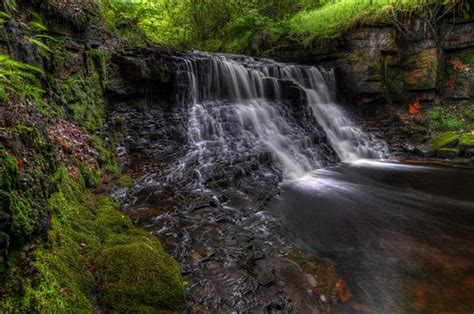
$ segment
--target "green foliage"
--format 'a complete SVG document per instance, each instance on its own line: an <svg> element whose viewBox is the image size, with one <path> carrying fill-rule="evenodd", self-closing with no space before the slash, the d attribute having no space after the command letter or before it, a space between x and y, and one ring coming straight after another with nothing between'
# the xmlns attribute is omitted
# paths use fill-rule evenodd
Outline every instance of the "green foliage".
<svg viewBox="0 0 474 314"><path fill-rule="evenodd" d="M428 144L431 148L436 150L437 149L443 148L452 147L457 145L459 141L459 135L454 132L445 132L447 133L442 133L436 136L429 139Z"/></svg>
<svg viewBox="0 0 474 314"><path fill-rule="evenodd" d="M184 297L183 285L178 267L175 263L163 250L158 242L146 237L139 238L138 233L136 241L132 243L127 239L125 241L116 239L117 245L111 245L104 250L99 258L98 263L103 271L99 274L100 278L101 301L108 307L113 308L119 312L152 312L158 308L171 310L182 308Z"/></svg>
<svg viewBox="0 0 474 314"><path fill-rule="evenodd" d="M20 97L27 98L31 98L38 102L43 102L42 97L44 91L40 88L40 84L38 78L39 75L44 74L43 70L35 66L23 63L13 60L10 56L6 55L0 54L0 101L5 101L8 96L14 94Z"/></svg>
<svg viewBox="0 0 474 314"><path fill-rule="evenodd" d="M48 54L53 53L53 50L49 47L49 43L56 42L55 38L47 34L47 27L44 23L43 19L38 13L31 13L32 20L29 22L28 27L32 33L32 36L27 36L27 40L34 45L37 46L40 52L43 56L47 56Z"/></svg>
<svg viewBox="0 0 474 314"><path fill-rule="evenodd" d="M126 302L139 307L152 297L154 309L177 309L183 304L184 298L183 288L178 267L162 249L156 238L134 228L129 218L119 212L116 202L108 197L91 198L80 179L72 180L68 177L66 168L60 168L53 178L58 190L50 198L49 205L54 213L61 209L62 216L54 215L52 221L52 228L49 233L51 244L43 246L38 252L38 265L43 277L34 293L38 301L38 308L41 312L84 311L92 311L92 304L88 296L98 292L104 305L112 309L126 309ZM153 248L153 255L137 252L134 248L141 247L144 242ZM138 286L137 278L149 278L145 286ZM129 265L125 268L120 268L120 260ZM115 278L119 278L120 286L113 285ZM120 257L115 256L113 252L120 252ZM137 267L143 264L148 266L143 268ZM155 292L160 290L160 296ZM103 281L107 277L107 284ZM127 309L133 311L133 307ZM113 269L113 274L109 272Z"/></svg>
<svg viewBox="0 0 474 314"><path fill-rule="evenodd" d="M154 42L171 46L186 48L190 47L207 50L250 51L256 51L258 42L268 43L278 38L280 34L287 30L287 19L301 10L313 9L320 6L320 1L312 0L205 0L201 1L189 0L137 1L125 0L106 0L99 3L107 25L119 34L129 38L131 42L137 42L137 33L142 32Z"/></svg>
<svg viewBox="0 0 474 314"><path fill-rule="evenodd" d="M474 129L474 105L470 106L464 106L456 108L450 107L435 107L430 109L427 113L430 129L433 131L466 131Z"/></svg>
<svg viewBox="0 0 474 314"><path fill-rule="evenodd" d="M3 11L0 11L0 26L7 22L11 17L9 14Z"/></svg>
<svg viewBox="0 0 474 314"><path fill-rule="evenodd" d="M3 0L3 6L7 13L12 14L12 13L17 11L17 7L16 0Z"/></svg>
<svg viewBox="0 0 474 314"><path fill-rule="evenodd" d="M57 83L58 92L61 96L61 100L66 107L72 114L73 121L91 133L95 133L102 128L103 124L104 104L102 87L99 79L82 73L71 77L65 81Z"/></svg>
<svg viewBox="0 0 474 314"><path fill-rule="evenodd" d="M18 165L16 158L0 147L0 189L10 191L12 187L14 180L14 176L17 175L19 170Z"/></svg>
<svg viewBox="0 0 474 314"><path fill-rule="evenodd" d="M349 0L339 0L327 4L321 8L306 12L302 12L293 17L291 21L292 32L298 34L308 34L313 37L330 37L339 35L360 24L369 24L377 22L391 22L399 12L410 12L416 10L422 5L434 1L424 0L400 0L396 1L390 0L361 0L357 1Z"/></svg>
<svg viewBox="0 0 474 314"><path fill-rule="evenodd" d="M137 41L141 32L154 42L171 46L200 49L264 54L263 52L295 41L301 43L312 43L315 37L321 38L338 36L358 25L380 23L399 23L399 16L417 11L421 14L427 4L436 3L438 8L454 9L452 5L460 1L453 0L440 1L434 0L287 0L169 0L156 1L138 0L105 0L100 3L105 20L111 29L130 38L132 42Z"/></svg>
<svg viewBox="0 0 474 314"><path fill-rule="evenodd" d="M98 295L100 304L111 310L134 312L145 307L154 311L180 309L184 303L184 289L178 266L163 250L157 238L135 228L130 219L118 210L118 205L111 197L93 196L85 186L85 180L80 176L75 179L70 178L68 170L61 166L49 179L56 191L50 195L47 206L52 216L48 240L40 243L36 253L36 266L41 275L35 283L14 275L18 258L10 256L11 272L7 273L7 288L14 297L4 298L0 301L0 312L10 312L73 313L93 312L97 301L90 298Z"/></svg>

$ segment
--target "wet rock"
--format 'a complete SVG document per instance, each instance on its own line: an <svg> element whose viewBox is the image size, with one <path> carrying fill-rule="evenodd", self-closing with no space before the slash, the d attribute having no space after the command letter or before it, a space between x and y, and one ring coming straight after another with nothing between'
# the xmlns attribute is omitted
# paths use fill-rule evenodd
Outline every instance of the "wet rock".
<svg viewBox="0 0 474 314"><path fill-rule="evenodd" d="M457 148L441 148L436 151L436 154L438 158L448 159L452 159L458 157L460 152L461 151Z"/></svg>
<svg viewBox="0 0 474 314"><path fill-rule="evenodd" d="M461 49L465 48L474 47L474 39L472 35L474 32L474 22L470 21L472 22L456 23L454 25L450 23L446 23L443 27L443 48L447 50Z"/></svg>
<svg viewBox="0 0 474 314"><path fill-rule="evenodd" d="M436 151L429 145L425 143L426 144L421 144L416 146L415 151L415 153L421 156L426 157L432 157L436 155Z"/></svg>
<svg viewBox="0 0 474 314"><path fill-rule="evenodd" d="M84 34L87 43L90 47L94 48L98 48L102 43L101 31L100 30L97 26L93 25L88 25L85 30L85 36Z"/></svg>
<svg viewBox="0 0 474 314"><path fill-rule="evenodd" d="M306 281L309 285L312 289L313 288L317 287L317 282L313 275L306 273L304 275Z"/></svg>

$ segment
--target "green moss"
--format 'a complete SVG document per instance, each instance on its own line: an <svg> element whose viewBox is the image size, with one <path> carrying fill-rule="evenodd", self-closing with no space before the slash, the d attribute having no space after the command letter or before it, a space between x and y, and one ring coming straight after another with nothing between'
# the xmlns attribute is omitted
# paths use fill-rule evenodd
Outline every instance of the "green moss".
<svg viewBox="0 0 474 314"><path fill-rule="evenodd" d="M474 68L474 51L467 51L463 56L463 61L467 63L471 68Z"/></svg>
<svg viewBox="0 0 474 314"><path fill-rule="evenodd" d="M473 126L467 121L463 117L464 114L462 109L453 110L450 108L434 107L427 112L427 116L429 120L430 125L430 129L434 131L454 131L467 130L472 129Z"/></svg>
<svg viewBox="0 0 474 314"><path fill-rule="evenodd" d="M474 148L474 134L463 134L459 139L459 146L463 148Z"/></svg>
<svg viewBox="0 0 474 314"><path fill-rule="evenodd" d="M129 176L123 175L125 176L120 176L116 181L115 183L119 186L124 187L130 188L133 187L134 183L134 180Z"/></svg>
<svg viewBox="0 0 474 314"><path fill-rule="evenodd" d="M71 180L65 167L61 167L49 178L56 190L49 198L47 206L52 216L48 240L40 245L36 253L36 265L41 275L39 281L33 285L30 281L20 283L10 280L15 297L0 301L0 312L10 309L26 312L63 313L89 313L94 311L97 297L100 303L99 307L122 312L136 312L142 310L156 312L157 310L180 309L184 303L184 289L178 266L163 250L157 238L143 231L136 229L129 218L118 210L118 205L112 198L104 196L93 196L85 186L85 180L80 177Z"/></svg>
<svg viewBox="0 0 474 314"><path fill-rule="evenodd" d="M465 150L465 155L468 157L473 157L474 159L474 148L470 148Z"/></svg>
<svg viewBox="0 0 474 314"><path fill-rule="evenodd" d="M97 159L100 167L104 169L109 173L115 176L120 176L121 170L119 166L115 156L105 145L103 141L99 136L93 137L93 142L94 148L98 151L99 155Z"/></svg>
<svg viewBox="0 0 474 314"><path fill-rule="evenodd" d="M81 73L70 78L64 81L55 81L56 88L61 96L61 101L71 114L74 122L81 126L90 133L95 133L103 127L104 105L102 85L101 81L98 75L88 75Z"/></svg>
<svg viewBox="0 0 474 314"><path fill-rule="evenodd" d="M19 173L18 163L15 157L10 154L1 148L0 149L0 189L6 190L10 190L14 181L14 177Z"/></svg>
<svg viewBox="0 0 474 314"><path fill-rule="evenodd" d="M15 126L15 132L20 138L25 145L30 148L34 148L39 151L40 150L45 146L44 140L41 134L41 133L37 127L24 125L23 124L19 124Z"/></svg>
<svg viewBox="0 0 474 314"><path fill-rule="evenodd" d="M101 180L101 175L99 171L97 170L92 169L88 164L82 163L81 163L79 167L81 174L84 179L85 184L87 188L93 188L97 187Z"/></svg>
<svg viewBox="0 0 474 314"><path fill-rule="evenodd" d="M158 308L171 310L180 308L183 304L184 292L179 270L173 260L166 255L158 242L150 238L137 238L135 243L112 245L103 251L98 262L104 271L100 274L101 286L100 300L107 306L119 312L133 312L139 309L154 309Z"/></svg>
<svg viewBox="0 0 474 314"><path fill-rule="evenodd" d="M15 240L18 241L28 238L36 229L38 225L39 221L38 213L37 209L33 207L29 200L21 196L18 192L15 191L10 193L11 204L10 208L11 222L11 227L12 233L16 236Z"/></svg>
<svg viewBox="0 0 474 314"><path fill-rule="evenodd" d="M430 139L428 142L428 144L431 148L436 150L441 148L452 147L456 146L458 144L459 140L459 135L453 132L446 132L448 133L443 133Z"/></svg>
<svg viewBox="0 0 474 314"><path fill-rule="evenodd" d="M94 80L100 82L101 89L105 90L107 83L107 62L108 56L102 49L96 49L90 48L86 51L88 72L90 76L94 77Z"/></svg>

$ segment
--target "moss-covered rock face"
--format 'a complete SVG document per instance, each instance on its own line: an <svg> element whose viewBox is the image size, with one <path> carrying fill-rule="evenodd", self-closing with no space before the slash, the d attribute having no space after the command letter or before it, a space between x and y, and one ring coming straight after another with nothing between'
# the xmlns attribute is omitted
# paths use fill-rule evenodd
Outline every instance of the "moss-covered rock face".
<svg viewBox="0 0 474 314"><path fill-rule="evenodd" d="M100 290L100 298L104 305L119 312L150 311L157 308L164 309L178 309L182 306L184 298L184 291L178 267L172 259L166 255L158 242L149 238L137 238L135 243L111 245L103 251L98 261L102 271L99 275L101 283Z"/></svg>
<svg viewBox="0 0 474 314"><path fill-rule="evenodd" d="M453 132L447 132L449 133L444 133L434 137L429 140L428 143L431 148L435 150L442 148L452 148L457 146L459 142L459 135Z"/></svg>
<svg viewBox="0 0 474 314"><path fill-rule="evenodd" d="M118 204L109 197L92 195L85 185L85 181L81 176L71 179L66 168L61 166L50 179L57 191L49 197L48 206L52 214L51 228L48 234L49 241L41 244L36 253L37 266L41 276L36 285L29 281L25 284L26 290L22 298L4 303L0 303L0 310L10 311L15 308L23 310L49 313L70 312L91 312L98 308L123 312L136 312L180 309L184 303L184 289L179 268L176 263L162 248L158 239L151 235L134 227L130 219L118 210ZM92 303L90 296L98 295L99 305Z"/></svg>
<svg viewBox="0 0 474 314"><path fill-rule="evenodd" d="M470 158L472 154L472 149L474 149L474 134L470 133L450 132L445 132L434 136L430 138L424 146L424 154L429 156L433 156L444 159L451 159L461 157L465 157Z"/></svg>
<svg viewBox="0 0 474 314"><path fill-rule="evenodd" d="M0 148L0 188L6 190L10 190L12 186L13 182L13 178L17 175L19 170L16 158L4 150Z"/></svg>
<svg viewBox="0 0 474 314"><path fill-rule="evenodd" d="M0 235L0 313L88 313L105 310L137 312L181 309L184 302L184 289L178 266L162 248L158 239L144 231L136 229L129 218L120 212L118 204L111 198L100 194L118 186L132 186L134 181L122 174L110 142L119 139L124 127L123 121L118 121L113 134L106 139L104 126L106 71L107 52L101 46L102 40L100 26L91 22L100 20L96 15L98 11L94 1L79 1L33 0L29 1L11 1L18 6L2 25L0 37L0 51L15 60L38 67L38 87L42 89L40 98L21 93L7 93L0 87ZM33 31L29 25L32 15L45 22L41 25L43 49L34 46L28 39ZM5 8L0 2L0 11ZM133 268L133 277L128 271Z"/></svg>

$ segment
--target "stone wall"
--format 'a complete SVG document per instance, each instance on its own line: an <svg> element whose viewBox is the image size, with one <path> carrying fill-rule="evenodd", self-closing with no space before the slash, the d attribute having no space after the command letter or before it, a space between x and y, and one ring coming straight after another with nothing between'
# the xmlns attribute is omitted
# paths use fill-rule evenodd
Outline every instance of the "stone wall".
<svg viewBox="0 0 474 314"><path fill-rule="evenodd" d="M277 52L272 56L279 60L334 67L337 71L341 94L347 102L359 105L366 105L383 103L405 105L418 99L425 106L459 101L469 103L474 102L474 20L455 21L451 18L443 19L434 26L417 17L412 17L403 22L403 30L394 26L378 25L360 27L343 37L320 42L312 48L298 47L281 52Z"/></svg>

